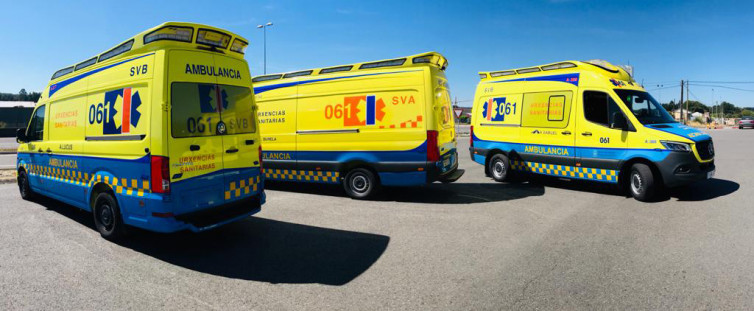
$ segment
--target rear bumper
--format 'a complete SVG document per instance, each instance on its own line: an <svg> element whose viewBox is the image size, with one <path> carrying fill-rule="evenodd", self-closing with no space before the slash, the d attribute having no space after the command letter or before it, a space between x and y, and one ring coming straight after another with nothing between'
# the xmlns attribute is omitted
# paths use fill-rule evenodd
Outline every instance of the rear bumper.
<svg viewBox="0 0 754 311"><path fill-rule="evenodd" d="M427 183L431 183L435 181L453 182L460 178L464 173L466 171L458 169L458 155L457 150L454 149L444 154L440 161L434 162L427 162L425 169L427 173Z"/></svg>
<svg viewBox="0 0 754 311"><path fill-rule="evenodd" d="M689 152L672 152L663 160L656 163L662 177L665 186L670 187L674 187L683 186L698 181L708 179L708 173L715 170L714 160L709 162L699 163L693 153Z"/></svg>
<svg viewBox="0 0 754 311"><path fill-rule="evenodd" d="M183 214L177 215L173 215L169 213L153 213L142 220L135 222L125 221L130 225L157 232L168 233L187 230L195 232L200 232L208 230L243 219L259 212L266 199L264 191L260 191L252 196L225 204ZM152 202L164 205L164 202Z"/></svg>

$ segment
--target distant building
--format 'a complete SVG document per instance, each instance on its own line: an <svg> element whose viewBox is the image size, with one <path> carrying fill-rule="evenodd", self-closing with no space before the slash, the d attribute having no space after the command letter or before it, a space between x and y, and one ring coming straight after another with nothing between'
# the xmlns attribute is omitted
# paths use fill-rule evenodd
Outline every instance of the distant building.
<svg viewBox="0 0 754 311"><path fill-rule="evenodd" d="M33 108L35 107L35 103L30 101L0 101L0 108L11 108L16 107Z"/></svg>

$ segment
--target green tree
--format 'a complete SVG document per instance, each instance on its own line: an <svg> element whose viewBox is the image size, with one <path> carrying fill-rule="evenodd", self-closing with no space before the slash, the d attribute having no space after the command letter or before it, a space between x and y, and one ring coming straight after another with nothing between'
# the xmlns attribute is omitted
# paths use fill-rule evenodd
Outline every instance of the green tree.
<svg viewBox="0 0 754 311"><path fill-rule="evenodd" d="M18 95L19 99L17 100L22 101L26 101L27 99L27 91L23 88L19 91Z"/></svg>
<svg viewBox="0 0 754 311"><path fill-rule="evenodd" d="M740 116L742 112L741 108L737 107L730 103L726 101L724 101L718 105L716 105L712 107L716 114L720 113L724 113L725 118L726 117L736 117Z"/></svg>

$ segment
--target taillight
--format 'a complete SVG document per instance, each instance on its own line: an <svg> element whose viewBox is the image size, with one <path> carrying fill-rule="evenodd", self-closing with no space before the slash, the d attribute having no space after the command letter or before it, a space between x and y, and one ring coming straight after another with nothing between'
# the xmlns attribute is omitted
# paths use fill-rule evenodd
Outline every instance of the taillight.
<svg viewBox="0 0 754 311"><path fill-rule="evenodd" d="M258 148L258 157L259 167L262 168L263 161L262 152L262 148L261 143Z"/></svg>
<svg viewBox="0 0 754 311"><path fill-rule="evenodd" d="M473 135L474 137L473 130L473 125L471 125L470 128L470 135L469 133L470 141L470 147L473 147Z"/></svg>
<svg viewBox="0 0 754 311"><path fill-rule="evenodd" d="M151 156L151 191L154 193L169 193L170 191L169 162L169 158L162 156Z"/></svg>
<svg viewBox="0 0 754 311"><path fill-rule="evenodd" d="M436 162L440 160L440 155L438 143L438 132L433 130L427 130L427 162Z"/></svg>

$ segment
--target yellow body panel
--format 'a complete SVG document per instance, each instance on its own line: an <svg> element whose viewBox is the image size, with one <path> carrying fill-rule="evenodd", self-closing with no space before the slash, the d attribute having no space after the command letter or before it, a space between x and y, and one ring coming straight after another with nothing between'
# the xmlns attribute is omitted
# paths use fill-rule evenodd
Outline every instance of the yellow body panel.
<svg viewBox="0 0 754 311"><path fill-rule="evenodd" d="M679 142L689 144L698 163L711 163L713 158L702 159L696 146L706 134L684 126L672 125L655 126L642 124L633 110L618 97L618 90L646 92L630 75L626 70L603 61L591 61L587 62L567 61L534 67L492 72L479 72L481 80L477 87L472 113L473 139L476 145L471 149L474 160L483 164L485 160L482 149L492 148L524 158L522 162L517 160L520 169L559 176L579 177L577 170L593 168L600 169L610 168L607 175L592 174L581 178L615 182L615 178L606 178L620 169L620 164L638 158L659 162L667 155L663 141ZM609 119L617 113L626 117L630 127L624 130L590 121L585 110L585 97L603 96L607 107L617 107L616 112L608 108L605 112ZM555 168L539 167L541 165L561 165L561 171Z"/></svg>
<svg viewBox="0 0 754 311"><path fill-rule="evenodd" d="M330 73L320 73L299 77L258 82L254 84L263 139L263 148L267 151L345 151L349 150L368 151L400 151L416 148L426 140L426 130L438 131L441 154L454 148L454 125L445 75L442 70L428 63L414 64L408 63L402 66L394 66L364 70L356 70L361 64L352 65L354 70ZM374 105L375 115L371 119L367 117L369 105ZM440 58L439 54L427 54Z"/></svg>
<svg viewBox="0 0 754 311"><path fill-rule="evenodd" d="M147 30L127 40L108 51L81 63L59 70L42 93L35 111L44 112L43 137L35 137L19 145L19 168L28 170L33 190L87 209L88 191L100 184L109 186L117 196L124 219L127 223L161 231L173 231L188 228L187 224L178 222L151 224L147 221L149 204L142 201L121 201L121 195L153 199L152 208L165 215L186 213L219 205L235 200L261 194L260 141L250 73L242 51L248 40L224 30L200 24L169 22ZM149 165L168 156L168 181L181 183L153 192L155 167ZM229 43L225 47L200 43L199 38L206 32L205 40L223 39ZM162 199L171 192L175 200ZM32 118L27 137L36 121Z"/></svg>

